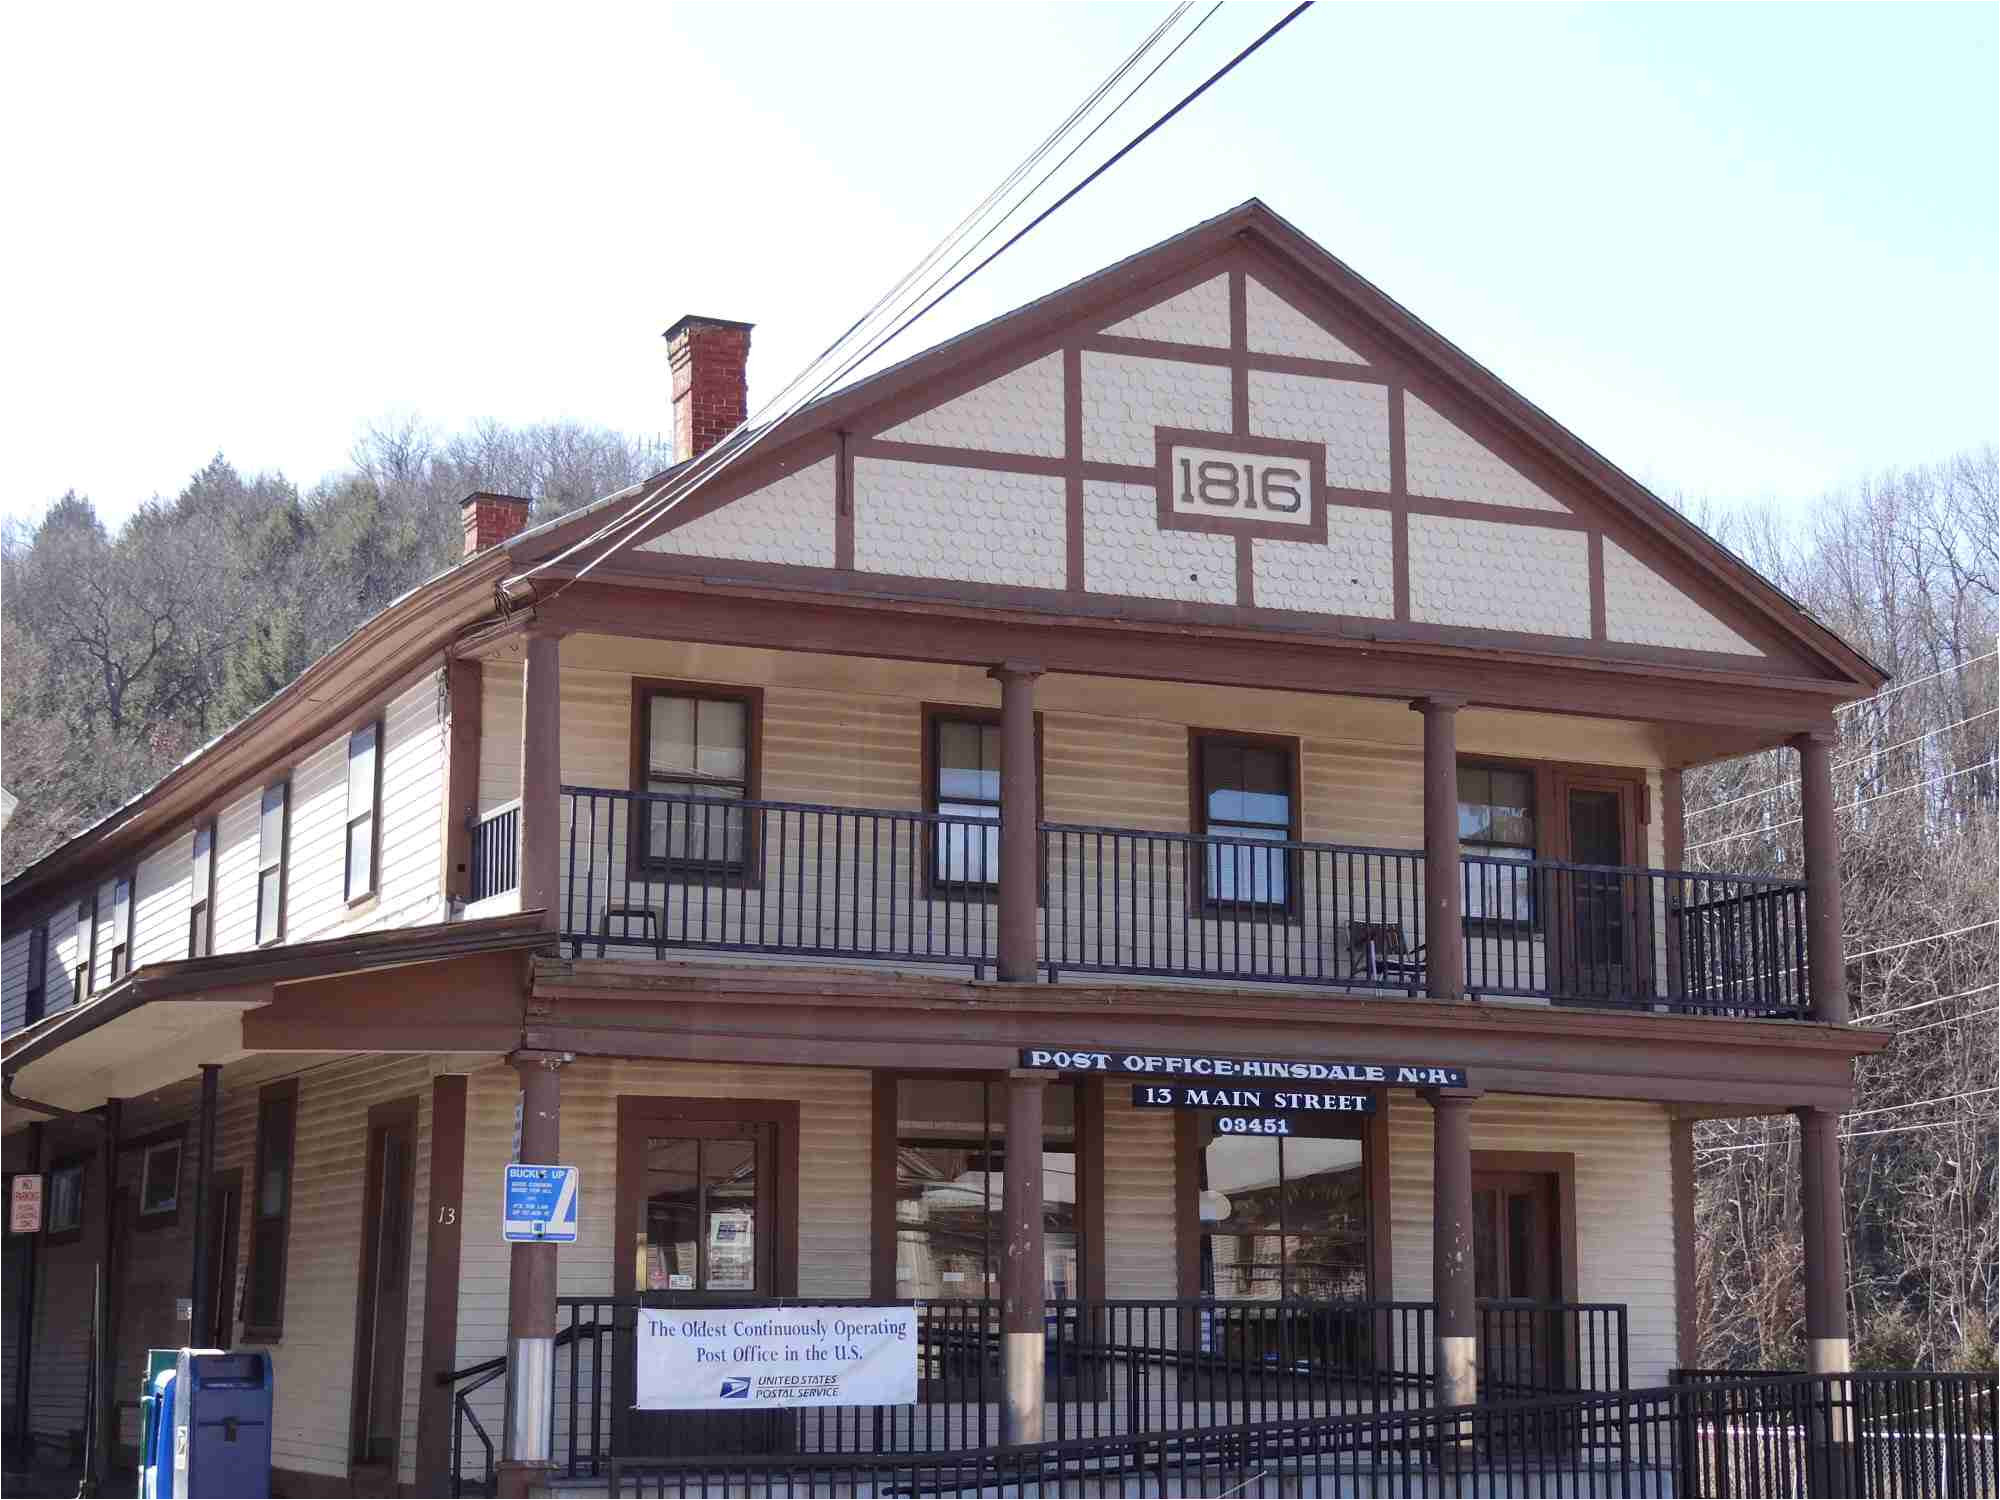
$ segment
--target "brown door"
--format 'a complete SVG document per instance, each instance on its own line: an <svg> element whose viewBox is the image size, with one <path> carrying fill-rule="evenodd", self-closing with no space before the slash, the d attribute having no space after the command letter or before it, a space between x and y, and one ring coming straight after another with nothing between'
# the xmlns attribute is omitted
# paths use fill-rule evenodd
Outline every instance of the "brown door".
<svg viewBox="0 0 2000 1500"><path fill-rule="evenodd" d="M358 1294L352 1456L355 1469L382 1467L393 1473L399 1449L407 1323L408 1285L413 1203L414 1109L371 1125L368 1142L361 1273Z"/></svg>
<svg viewBox="0 0 2000 1500"><path fill-rule="evenodd" d="M1474 1171L1473 1178L1475 1292L1480 1301L1482 1393L1488 1400L1521 1397L1565 1389L1566 1357L1561 1316L1552 1310L1564 1285L1559 1255L1559 1187L1554 1173Z"/></svg>
<svg viewBox="0 0 2000 1500"><path fill-rule="evenodd" d="M207 1224L201 1229L208 1237L207 1262L208 1282L206 1302L209 1314L207 1327L191 1330L190 1336L196 1346L226 1349L233 1343L238 1242L241 1200L241 1169L234 1169L211 1178Z"/></svg>
<svg viewBox="0 0 2000 1500"><path fill-rule="evenodd" d="M1634 786L1629 782L1563 777L1562 792L1567 863L1584 868L1565 871L1557 886L1559 917L1556 951L1560 971L1553 989L1558 998L1615 999L1641 994L1645 966L1639 962L1643 888L1638 880L1602 869L1633 864L1629 842L1635 826Z"/></svg>
<svg viewBox="0 0 2000 1500"><path fill-rule="evenodd" d="M620 1293L636 1293L643 1306L681 1308L758 1306L781 1295L781 1243L795 1231L779 1217L779 1126L770 1120L693 1118L628 1116L621 1122L619 1181L621 1238L617 1283ZM621 1340L618 1412L624 1417L618 1452L651 1456L781 1452L795 1448L796 1418L783 1410L750 1414L635 1409L635 1366L629 1338Z"/></svg>

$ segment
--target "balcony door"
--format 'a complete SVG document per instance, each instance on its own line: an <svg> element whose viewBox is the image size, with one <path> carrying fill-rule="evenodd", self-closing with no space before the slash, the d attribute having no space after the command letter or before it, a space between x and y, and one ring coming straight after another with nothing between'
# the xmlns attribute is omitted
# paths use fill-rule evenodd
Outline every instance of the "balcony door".
<svg viewBox="0 0 2000 1500"><path fill-rule="evenodd" d="M1596 1000L1635 998L1649 993L1650 966L1645 962L1644 881L1595 869L1561 871L1555 882L1556 927L1550 960L1556 968L1551 988L1557 997ZM1559 771L1556 780L1561 819L1559 858L1576 867L1623 867L1638 864L1638 785L1630 780Z"/></svg>
<svg viewBox="0 0 2000 1500"><path fill-rule="evenodd" d="M1561 1300L1563 1284L1560 1222L1561 1195L1558 1175L1552 1172L1475 1170L1473 1177L1474 1268L1476 1297L1481 1301L1481 1394L1488 1400L1527 1398L1564 1389L1568 1361L1563 1318L1551 1306Z"/></svg>

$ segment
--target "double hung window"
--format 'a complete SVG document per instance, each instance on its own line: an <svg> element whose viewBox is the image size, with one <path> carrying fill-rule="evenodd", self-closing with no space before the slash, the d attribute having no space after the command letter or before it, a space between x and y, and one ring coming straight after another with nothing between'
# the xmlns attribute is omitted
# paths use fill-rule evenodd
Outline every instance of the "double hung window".
<svg viewBox="0 0 2000 1500"><path fill-rule="evenodd" d="M288 834L289 781L278 781L266 787L261 798L259 832L259 863L256 938L259 947L281 941L284 934L285 871Z"/></svg>
<svg viewBox="0 0 2000 1500"><path fill-rule="evenodd" d="M345 899L351 904L375 893L377 881L378 833L377 807L381 782L381 754L382 725L378 720L351 733L348 743L346 803L347 807L346 838Z"/></svg>
<svg viewBox="0 0 2000 1500"><path fill-rule="evenodd" d="M748 871L753 840L745 810L725 805L753 798L753 751L757 703L753 695L642 684L636 698L639 789L653 796L639 800L634 813L634 843L640 868L739 877Z"/></svg>
<svg viewBox="0 0 2000 1500"><path fill-rule="evenodd" d="M1465 865L1465 918L1470 921L1532 923L1536 916L1535 874L1532 863L1536 855L1535 775L1530 769L1461 764L1457 769L1459 840L1462 855L1472 856Z"/></svg>
<svg viewBox="0 0 2000 1500"><path fill-rule="evenodd" d="M1289 744L1217 734L1202 734L1194 742L1198 794L1197 831L1207 836L1202 863L1202 896L1206 904L1291 910L1297 861L1289 850L1260 846L1296 839L1295 751Z"/></svg>

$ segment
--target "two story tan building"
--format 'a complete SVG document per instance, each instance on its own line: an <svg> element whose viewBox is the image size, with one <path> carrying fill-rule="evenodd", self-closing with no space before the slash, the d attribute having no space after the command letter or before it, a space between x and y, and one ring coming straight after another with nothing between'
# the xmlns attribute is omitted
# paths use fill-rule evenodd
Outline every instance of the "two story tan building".
<svg viewBox="0 0 2000 1500"><path fill-rule="evenodd" d="M668 332L683 466L583 511L528 529L526 501L472 496L464 560L372 619L256 714L7 884L1 969L7 1169L46 1174L44 1231L10 1240L6 1415L12 1442L79 1443L94 1394L99 1448L131 1443L145 1349L189 1343L267 1349L275 1362L275 1460L288 1493L373 1494L589 1480L614 1453L978 1443L1288 1410L1659 1385L1692 1353L1692 1124L1701 1117L1796 1112L1804 1123L1808 1313L1815 1369L1846 1368L1836 1128L1856 1058L1887 1039L1847 1025L1828 755L1836 708L1879 687L1883 674L1750 568L1267 208L1255 201L742 438L748 325L690 317ZM629 1312L642 1304L732 1307L790 1299L922 1304L929 1334L920 1405L874 1418L712 1419L632 1410ZM1794 881L1683 869L1681 776L1705 761L1793 745L1805 794L1806 864ZM562 1248L502 1243L500 1177L510 1160L580 1167L579 1237Z"/></svg>

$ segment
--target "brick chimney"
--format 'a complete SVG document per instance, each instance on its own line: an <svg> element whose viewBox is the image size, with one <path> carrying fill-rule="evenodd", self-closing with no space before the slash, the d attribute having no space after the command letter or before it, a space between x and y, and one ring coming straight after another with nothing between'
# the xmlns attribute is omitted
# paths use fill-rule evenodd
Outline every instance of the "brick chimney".
<svg viewBox="0 0 2000 1500"><path fill-rule="evenodd" d="M665 332L672 379L676 461L684 462L705 452L747 419L747 360L753 324L688 315Z"/></svg>
<svg viewBox="0 0 2000 1500"><path fill-rule="evenodd" d="M529 499L487 492L475 492L465 497L461 504L464 538L464 556L469 557L507 540L524 530L527 525L531 503Z"/></svg>

